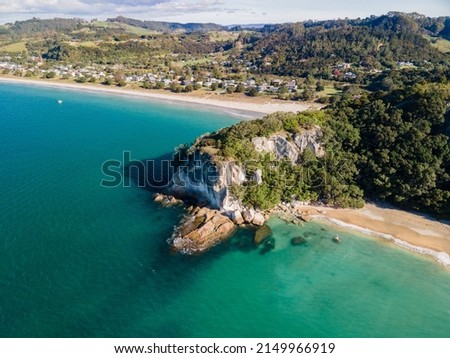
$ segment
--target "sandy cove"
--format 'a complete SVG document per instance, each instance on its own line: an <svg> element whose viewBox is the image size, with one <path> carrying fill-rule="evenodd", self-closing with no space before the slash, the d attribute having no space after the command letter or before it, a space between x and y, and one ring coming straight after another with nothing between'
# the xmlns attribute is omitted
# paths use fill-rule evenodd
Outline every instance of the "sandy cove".
<svg viewBox="0 0 450 358"><path fill-rule="evenodd" d="M302 206L299 210L308 215L313 220L329 222L340 227L369 235L391 241L395 244L411 251L431 256L441 264L446 267L450 267L450 227L449 222L439 221L422 214L404 211L385 205L366 204L363 209L338 209L326 207L312 206Z"/></svg>
<svg viewBox="0 0 450 358"><path fill-rule="evenodd" d="M338 226L388 240L406 249L431 256L445 266L450 268L450 225L423 215L411 213L388 207L383 207L367 203L363 209L337 209L325 207L309 206L303 206L299 209L315 220L325 220ZM286 111L295 112L321 108L314 104L283 101L260 97L254 98L239 96L223 96L206 93L201 94L195 93L182 94L167 93L167 91L120 88L112 88L97 84L80 84L55 80L33 80L2 76L0 81L5 82L73 89L80 91L91 91L151 99L177 103L186 103L219 109L239 117L255 118L260 116L278 111Z"/></svg>
<svg viewBox="0 0 450 358"><path fill-rule="evenodd" d="M58 80L51 80L20 78L2 75L0 79L1 82L17 83L24 84L45 86L57 88L72 89L80 91L91 91L136 97L167 102L182 103L220 109L227 113L244 119L261 117L265 115L279 111L290 112L299 112L311 109L318 109L323 106L312 102L296 102L273 99L265 97L249 97L242 94L222 95L209 92L173 93L163 90L148 90L140 88L119 87L111 87L99 84L94 84L88 83L80 84L68 81Z"/></svg>

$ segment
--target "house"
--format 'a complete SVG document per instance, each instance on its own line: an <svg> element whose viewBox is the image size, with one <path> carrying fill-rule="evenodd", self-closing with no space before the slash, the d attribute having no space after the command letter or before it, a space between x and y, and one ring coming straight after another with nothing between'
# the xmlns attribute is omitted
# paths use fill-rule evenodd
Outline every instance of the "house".
<svg viewBox="0 0 450 358"><path fill-rule="evenodd" d="M397 62L397 65L400 67L414 67L414 63L410 62L409 62L399 61L401 62Z"/></svg>
<svg viewBox="0 0 450 358"><path fill-rule="evenodd" d="M269 86L267 90L268 92L273 93L278 93L279 89L279 86Z"/></svg>
<svg viewBox="0 0 450 358"><path fill-rule="evenodd" d="M339 65L338 63L336 67L339 69L347 69L351 68L351 64L347 63L340 63Z"/></svg>
<svg viewBox="0 0 450 358"><path fill-rule="evenodd" d="M297 91L298 87L295 80L293 80L289 81L286 85L286 86L289 92L293 92Z"/></svg>
<svg viewBox="0 0 450 358"><path fill-rule="evenodd" d="M256 81L253 79L249 79L243 84L249 87L254 87L256 85Z"/></svg>
<svg viewBox="0 0 450 358"><path fill-rule="evenodd" d="M258 85L256 88L258 92L264 92L268 90L269 88L268 84L267 83L265 83L261 85Z"/></svg>
<svg viewBox="0 0 450 358"><path fill-rule="evenodd" d="M350 79L354 79L358 76L355 73L351 72L347 72L344 74L344 78Z"/></svg>
<svg viewBox="0 0 450 358"><path fill-rule="evenodd" d="M271 84L274 86L280 86L282 82L283 81L279 79L275 79L271 81Z"/></svg>

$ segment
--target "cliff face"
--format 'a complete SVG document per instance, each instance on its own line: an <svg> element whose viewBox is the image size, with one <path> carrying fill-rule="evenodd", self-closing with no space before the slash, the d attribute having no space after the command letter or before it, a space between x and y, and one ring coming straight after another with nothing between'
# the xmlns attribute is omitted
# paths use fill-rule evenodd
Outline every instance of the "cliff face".
<svg viewBox="0 0 450 358"><path fill-rule="evenodd" d="M251 140L257 152L262 153L270 153L278 160L285 159L289 159L293 164L297 164L299 157L306 149L310 149L316 157L322 157L325 153L322 142L323 133L318 126L314 126L310 129L305 129L300 133L293 134L289 133L275 134L267 138L263 137L256 137Z"/></svg>
<svg viewBox="0 0 450 358"><path fill-rule="evenodd" d="M196 203L205 205L213 209L228 213L243 209L242 204L230 194L230 187L233 185L241 185L246 179L245 172L236 162L224 161L215 161L211 155L196 151L188 162L178 168L175 172L169 185L168 192L176 197L193 199Z"/></svg>
<svg viewBox="0 0 450 358"><path fill-rule="evenodd" d="M194 200L197 204L218 210L232 219L238 224L245 222L253 222L256 213L249 214L250 208L246 208L242 203L231 194L230 189L232 185L241 185L248 180L253 180L257 186L263 182L262 172L259 168L247 179L245 171L245 163L239 164L233 161L226 161L216 158L214 155L202 152L197 148L187 161L176 170L169 185L167 192L179 198ZM294 134L286 133L275 134L267 138L263 137L252 138L252 142L256 151L260 153L271 153L278 160L289 158L294 166L298 164L300 156L306 149L310 149L318 158L325 154L322 142L323 133L318 126L314 126L310 129L306 129L299 133ZM258 216L258 223L265 221Z"/></svg>

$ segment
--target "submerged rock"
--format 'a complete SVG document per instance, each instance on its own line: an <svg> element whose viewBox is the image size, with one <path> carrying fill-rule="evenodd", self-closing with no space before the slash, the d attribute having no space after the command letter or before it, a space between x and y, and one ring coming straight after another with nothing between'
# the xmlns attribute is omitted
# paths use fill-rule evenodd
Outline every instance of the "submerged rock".
<svg viewBox="0 0 450 358"><path fill-rule="evenodd" d="M275 247L275 239L271 237L264 241L263 247L260 252L262 254L264 254L274 249Z"/></svg>
<svg viewBox="0 0 450 358"><path fill-rule="evenodd" d="M154 201L161 204L161 205L165 207L169 207L183 204L183 201L179 199L178 199L171 195L167 195L159 193L158 193L154 195Z"/></svg>
<svg viewBox="0 0 450 358"><path fill-rule="evenodd" d="M264 240L272 235L272 231L270 227L267 225L265 224L259 228L255 231L254 238L254 242L256 246L259 246Z"/></svg>
<svg viewBox="0 0 450 358"><path fill-rule="evenodd" d="M196 208L192 213L187 215L175 229L170 241L174 250L184 253L191 254L205 251L230 237L235 232L236 228L235 224L227 217L221 214L219 211L206 208Z"/></svg>
<svg viewBox="0 0 450 358"><path fill-rule="evenodd" d="M306 239L300 236L299 236L291 239L291 245L296 246L305 245L307 243Z"/></svg>
<svg viewBox="0 0 450 358"><path fill-rule="evenodd" d="M271 250L275 248L275 240L274 238L271 238L267 239L264 243L264 248L267 249Z"/></svg>

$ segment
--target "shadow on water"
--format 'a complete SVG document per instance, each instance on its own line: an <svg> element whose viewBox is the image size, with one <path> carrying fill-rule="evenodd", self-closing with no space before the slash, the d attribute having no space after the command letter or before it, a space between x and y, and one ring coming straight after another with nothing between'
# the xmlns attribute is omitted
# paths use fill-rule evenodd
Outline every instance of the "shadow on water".
<svg viewBox="0 0 450 358"><path fill-rule="evenodd" d="M257 248L254 242L254 229L244 228L239 228L238 230L229 240L222 244L227 250L232 251L240 251L246 253L254 252Z"/></svg>
<svg viewBox="0 0 450 358"><path fill-rule="evenodd" d="M128 178L138 187L153 192L164 192L167 188L172 178L174 171L174 157L173 153L167 153L155 158L140 160L133 160L123 165L123 174L124 178Z"/></svg>

